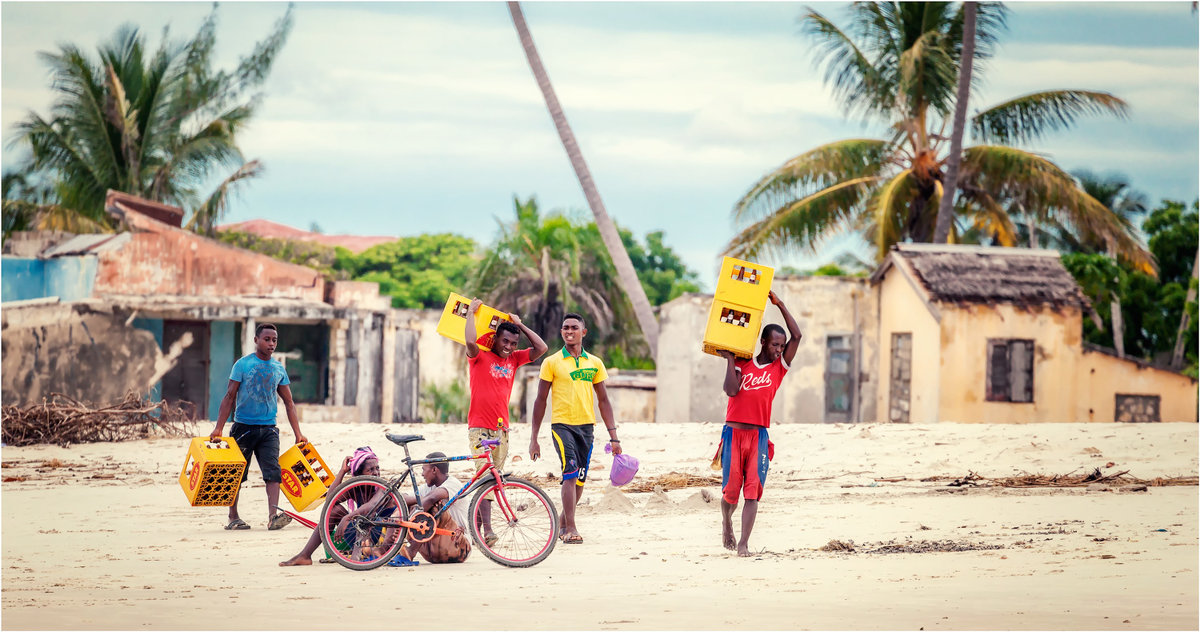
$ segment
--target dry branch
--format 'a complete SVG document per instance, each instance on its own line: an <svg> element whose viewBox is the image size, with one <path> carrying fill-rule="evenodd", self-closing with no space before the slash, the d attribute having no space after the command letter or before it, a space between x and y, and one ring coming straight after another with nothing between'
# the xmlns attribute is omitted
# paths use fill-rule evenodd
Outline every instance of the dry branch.
<svg viewBox="0 0 1200 632"><path fill-rule="evenodd" d="M23 446L48 443L66 446L71 444L120 441L143 438L156 431L162 431L169 435L186 436L192 433L194 406L186 402L177 407L164 401L152 402L131 391L120 401L100 408L59 393L52 393L49 399L23 408L17 405L3 406L2 411L2 441L9 446Z"/></svg>

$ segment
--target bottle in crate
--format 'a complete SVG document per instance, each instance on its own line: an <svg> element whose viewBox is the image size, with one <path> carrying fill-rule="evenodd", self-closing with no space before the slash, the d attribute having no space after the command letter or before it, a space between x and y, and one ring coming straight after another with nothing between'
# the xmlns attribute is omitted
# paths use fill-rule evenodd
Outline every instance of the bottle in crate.
<svg viewBox="0 0 1200 632"><path fill-rule="evenodd" d="M315 506L324 496L333 482L334 477L311 443L303 443L294 445L280 455L279 461L282 472L282 480L280 488L285 496L297 511L304 511Z"/></svg>
<svg viewBox="0 0 1200 632"><path fill-rule="evenodd" d="M221 437L216 441L210 441L208 437L196 437L191 441L183 469L179 478L180 485L192 506L231 506L236 497L247 464L233 437Z"/></svg>

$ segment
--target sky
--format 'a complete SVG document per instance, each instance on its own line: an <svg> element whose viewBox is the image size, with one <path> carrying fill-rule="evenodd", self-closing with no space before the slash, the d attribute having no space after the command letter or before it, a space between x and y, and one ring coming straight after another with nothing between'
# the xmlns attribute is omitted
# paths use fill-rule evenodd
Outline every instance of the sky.
<svg viewBox="0 0 1200 632"><path fill-rule="evenodd" d="M487 245L513 216L513 198L535 196L543 212L562 210L590 218L587 204L526 61L504 2L299 2L291 35L264 87L265 98L240 143L245 157L262 160L267 170L233 201L225 222L262 218L306 229L315 223L326 233L398 236L452 231ZM760 177L804 151L842 138L883 136L882 124L847 118L825 85L814 55L816 41L802 34L798 19L809 5L845 27L848 15L846 3L734 2L527 2L522 5L533 38L611 217L640 237L656 229L711 291L724 245L738 228L729 214L734 204ZM1197 18L1189 2L1013 2L995 57L976 69L984 81L970 103L977 110L1038 90L1073 88L1110 91L1130 103L1129 118L1094 118L1023 147L1047 156L1065 169L1122 175L1150 199L1196 200L1200 186L1200 65ZM156 47L165 25L174 38L190 37L210 10L210 3L3 2L0 6L0 106L5 170L20 158L12 127L31 111L47 113L52 101L48 71L35 54L69 41L91 52L123 23L139 25ZM286 4L229 2L218 8L216 64L231 69L285 12ZM763 264L814 268L847 250L871 256L859 239L845 236L822 244L821 250L763 259Z"/></svg>

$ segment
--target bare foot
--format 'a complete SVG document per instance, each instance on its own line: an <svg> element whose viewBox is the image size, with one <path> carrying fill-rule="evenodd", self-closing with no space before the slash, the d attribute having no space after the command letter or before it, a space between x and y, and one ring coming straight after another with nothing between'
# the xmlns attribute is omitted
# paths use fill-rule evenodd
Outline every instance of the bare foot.
<svg viewBox="0 0 1200 632"><path fill-rule="evenodd" d="M285 561L279 562L279 566L283 567L296 566L305 566L312 565L312 559L301 554L297 554L297 555Z"/></svg>
<svg viewBox="0 0 1200 632"><path fill-rule="evenodd" d="M742 545L737 548L737 553L739 557L752 557L753 555L749 550L746 545Z"/></svg>
<svg viewBox="0 0 1200 632"><path fill-rule="evenodd" d="M722 539L724 548L731 550L736 550L736 546L731 524L725 523L722 527Z"/></svg>

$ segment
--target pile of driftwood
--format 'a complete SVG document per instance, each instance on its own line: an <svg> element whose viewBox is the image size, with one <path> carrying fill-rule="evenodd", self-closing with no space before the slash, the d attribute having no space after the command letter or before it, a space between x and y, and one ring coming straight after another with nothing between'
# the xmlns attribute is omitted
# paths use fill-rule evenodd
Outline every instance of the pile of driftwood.
<svg viewBox="0 0 1200 632"><path fill-rule="evenodd" d="M1130 475L1128 469L1106 474L1099 468L1095 468L1092 472L1085 474L1070 473L1057 475L1035 474L1026 474L1012 477L989 479L970 471L966 476L953 479L947 486L958 487L968 486L975 487L1007 487L1012 488L1035 487L1083 487L1096 484L1155 486L1196 486L1200 481L1196 476L1158 477L1146 481ZM930 477L921 480L925 482L936 482L949 479L952 477Z"/></svg>
<svg viewBox="0 0 1200 632"><path fill-rule="evenodd" d="M641 493L654 491L656 487L661 487L663 491L694 487L721 487L721 476L701 476L676 472L669 473L653 477L636 479L622 489L628 492Z"/></svg>
<svg viewBox="0 0 1200 632"><path fill-rule="evenodd" d="M23 408L15 405L2 407L2 441L9 446L22 446L38 444L56 444L62 446L81 443L121 441L142 438L158 432L176 436L191 435L195 407L186 401L180 406L174 406L164 401L151 402L131 391L119 402L105 407L97 407L62 394L52 393L50 399Z"/></svg>

